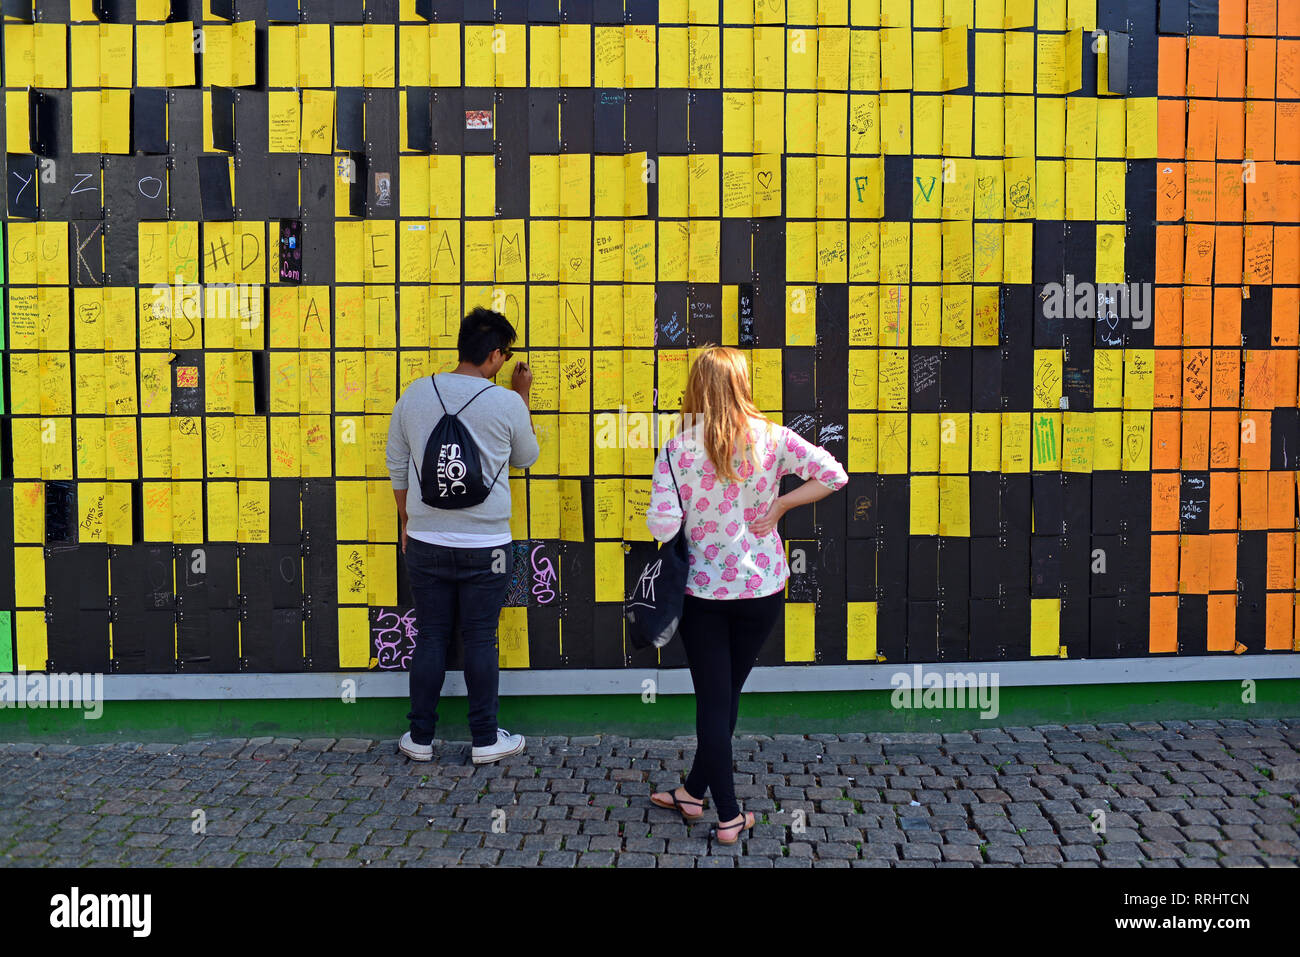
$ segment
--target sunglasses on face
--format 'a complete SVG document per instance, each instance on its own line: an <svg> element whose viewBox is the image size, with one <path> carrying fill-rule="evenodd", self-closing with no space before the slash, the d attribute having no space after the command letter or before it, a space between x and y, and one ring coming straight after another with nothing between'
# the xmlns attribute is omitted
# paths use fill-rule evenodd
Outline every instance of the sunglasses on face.
<svg viewBox="0 0 1300 957"><path fill-rule="evenodd" d="M500 348L500 350L505 360L509 360L513 355L513 349L506 347Z"/></svg>

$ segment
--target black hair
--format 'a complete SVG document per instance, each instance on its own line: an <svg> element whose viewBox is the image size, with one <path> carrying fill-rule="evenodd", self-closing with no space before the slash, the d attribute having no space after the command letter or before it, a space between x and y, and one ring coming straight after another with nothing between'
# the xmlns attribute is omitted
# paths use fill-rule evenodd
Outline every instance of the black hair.
<svg viewBox="0 0 1300 957"><path fill-rule="evenodd" d="M509 321L501 314L483 307L475 307L462 321L458 338L458 361L471 363L476 366L482 365L493 351L508 348L517 338L516 331Z"/></svg>

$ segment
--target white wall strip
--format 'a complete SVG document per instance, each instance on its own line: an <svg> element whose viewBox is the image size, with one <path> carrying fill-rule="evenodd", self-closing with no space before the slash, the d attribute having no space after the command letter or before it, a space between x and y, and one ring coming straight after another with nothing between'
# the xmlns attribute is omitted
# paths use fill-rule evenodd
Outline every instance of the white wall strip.
<svg viewBox="0 0 1300 957"><path fill-rule="evenodd" d="M996 675L998 687L1016 687L1157 682L1287 679L1300 678L1300 654L1282 653L1269 655L1078 660L1055 660L945 663L759 667L753 670L745 690L756 692L812 692L892 689L900 672L913 681L918 667L927 681L931 674L986 675L989 682ZM404 697L410 693L406 672L339 672L338 673L106 675L103 684L105 700L263 699L336 698L342 694L345 681L354 681L356 697ZM613 669L501 671L501 696L640 694L649 686L658 694L688 694L693 691L688 669ZM443 695L465 696L463 672L448 672Z"/></svg>

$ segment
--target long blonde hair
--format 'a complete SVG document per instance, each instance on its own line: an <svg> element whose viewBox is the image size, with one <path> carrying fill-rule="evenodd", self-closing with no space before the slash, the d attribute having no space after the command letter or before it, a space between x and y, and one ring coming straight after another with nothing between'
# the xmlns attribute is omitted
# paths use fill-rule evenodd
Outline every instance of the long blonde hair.
<svg viewBox="0 0 1300 957"><path fill-rule="evenodd" d="M743 353L735 348L707 344L696 358L689 372L687 387L682 401L683 430L691 426L697 427L697 434L719 478L732 482L740 480L733 458L738 454L741 460L757 465L758 452L752 436L750 418L755 417L767 421L752 399L747 361Z"/></svg>

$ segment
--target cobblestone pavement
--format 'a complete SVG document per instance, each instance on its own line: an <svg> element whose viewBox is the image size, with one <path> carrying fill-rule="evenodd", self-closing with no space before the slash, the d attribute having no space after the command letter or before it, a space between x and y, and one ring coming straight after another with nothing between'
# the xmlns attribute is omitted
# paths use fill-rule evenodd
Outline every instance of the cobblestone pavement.
<svg viewBox="0 0 1300 957"><path fill-rule="evenodd" d="M1024 727L942 734L923 733L745 736L735 742L738 798L760 818L753 832L734 848L715 843L710 823L687 824L647 801L651 788L677 783L693 752L694 739L646 740L609 735L533 738L526 753L496 765L473 767L466 742L435 742L437 761L418 765L397 754L394 740L253 738L171 744L41 745L0 743L0 858L9 866L159 865L259 866L539 865L544 867L1073 866L1297 866L1300 860L1300 718ZM1105 834L1094 833L1092 815L1105 810ZM205 818L205 833L193 834L198 810Z"/></svg>

